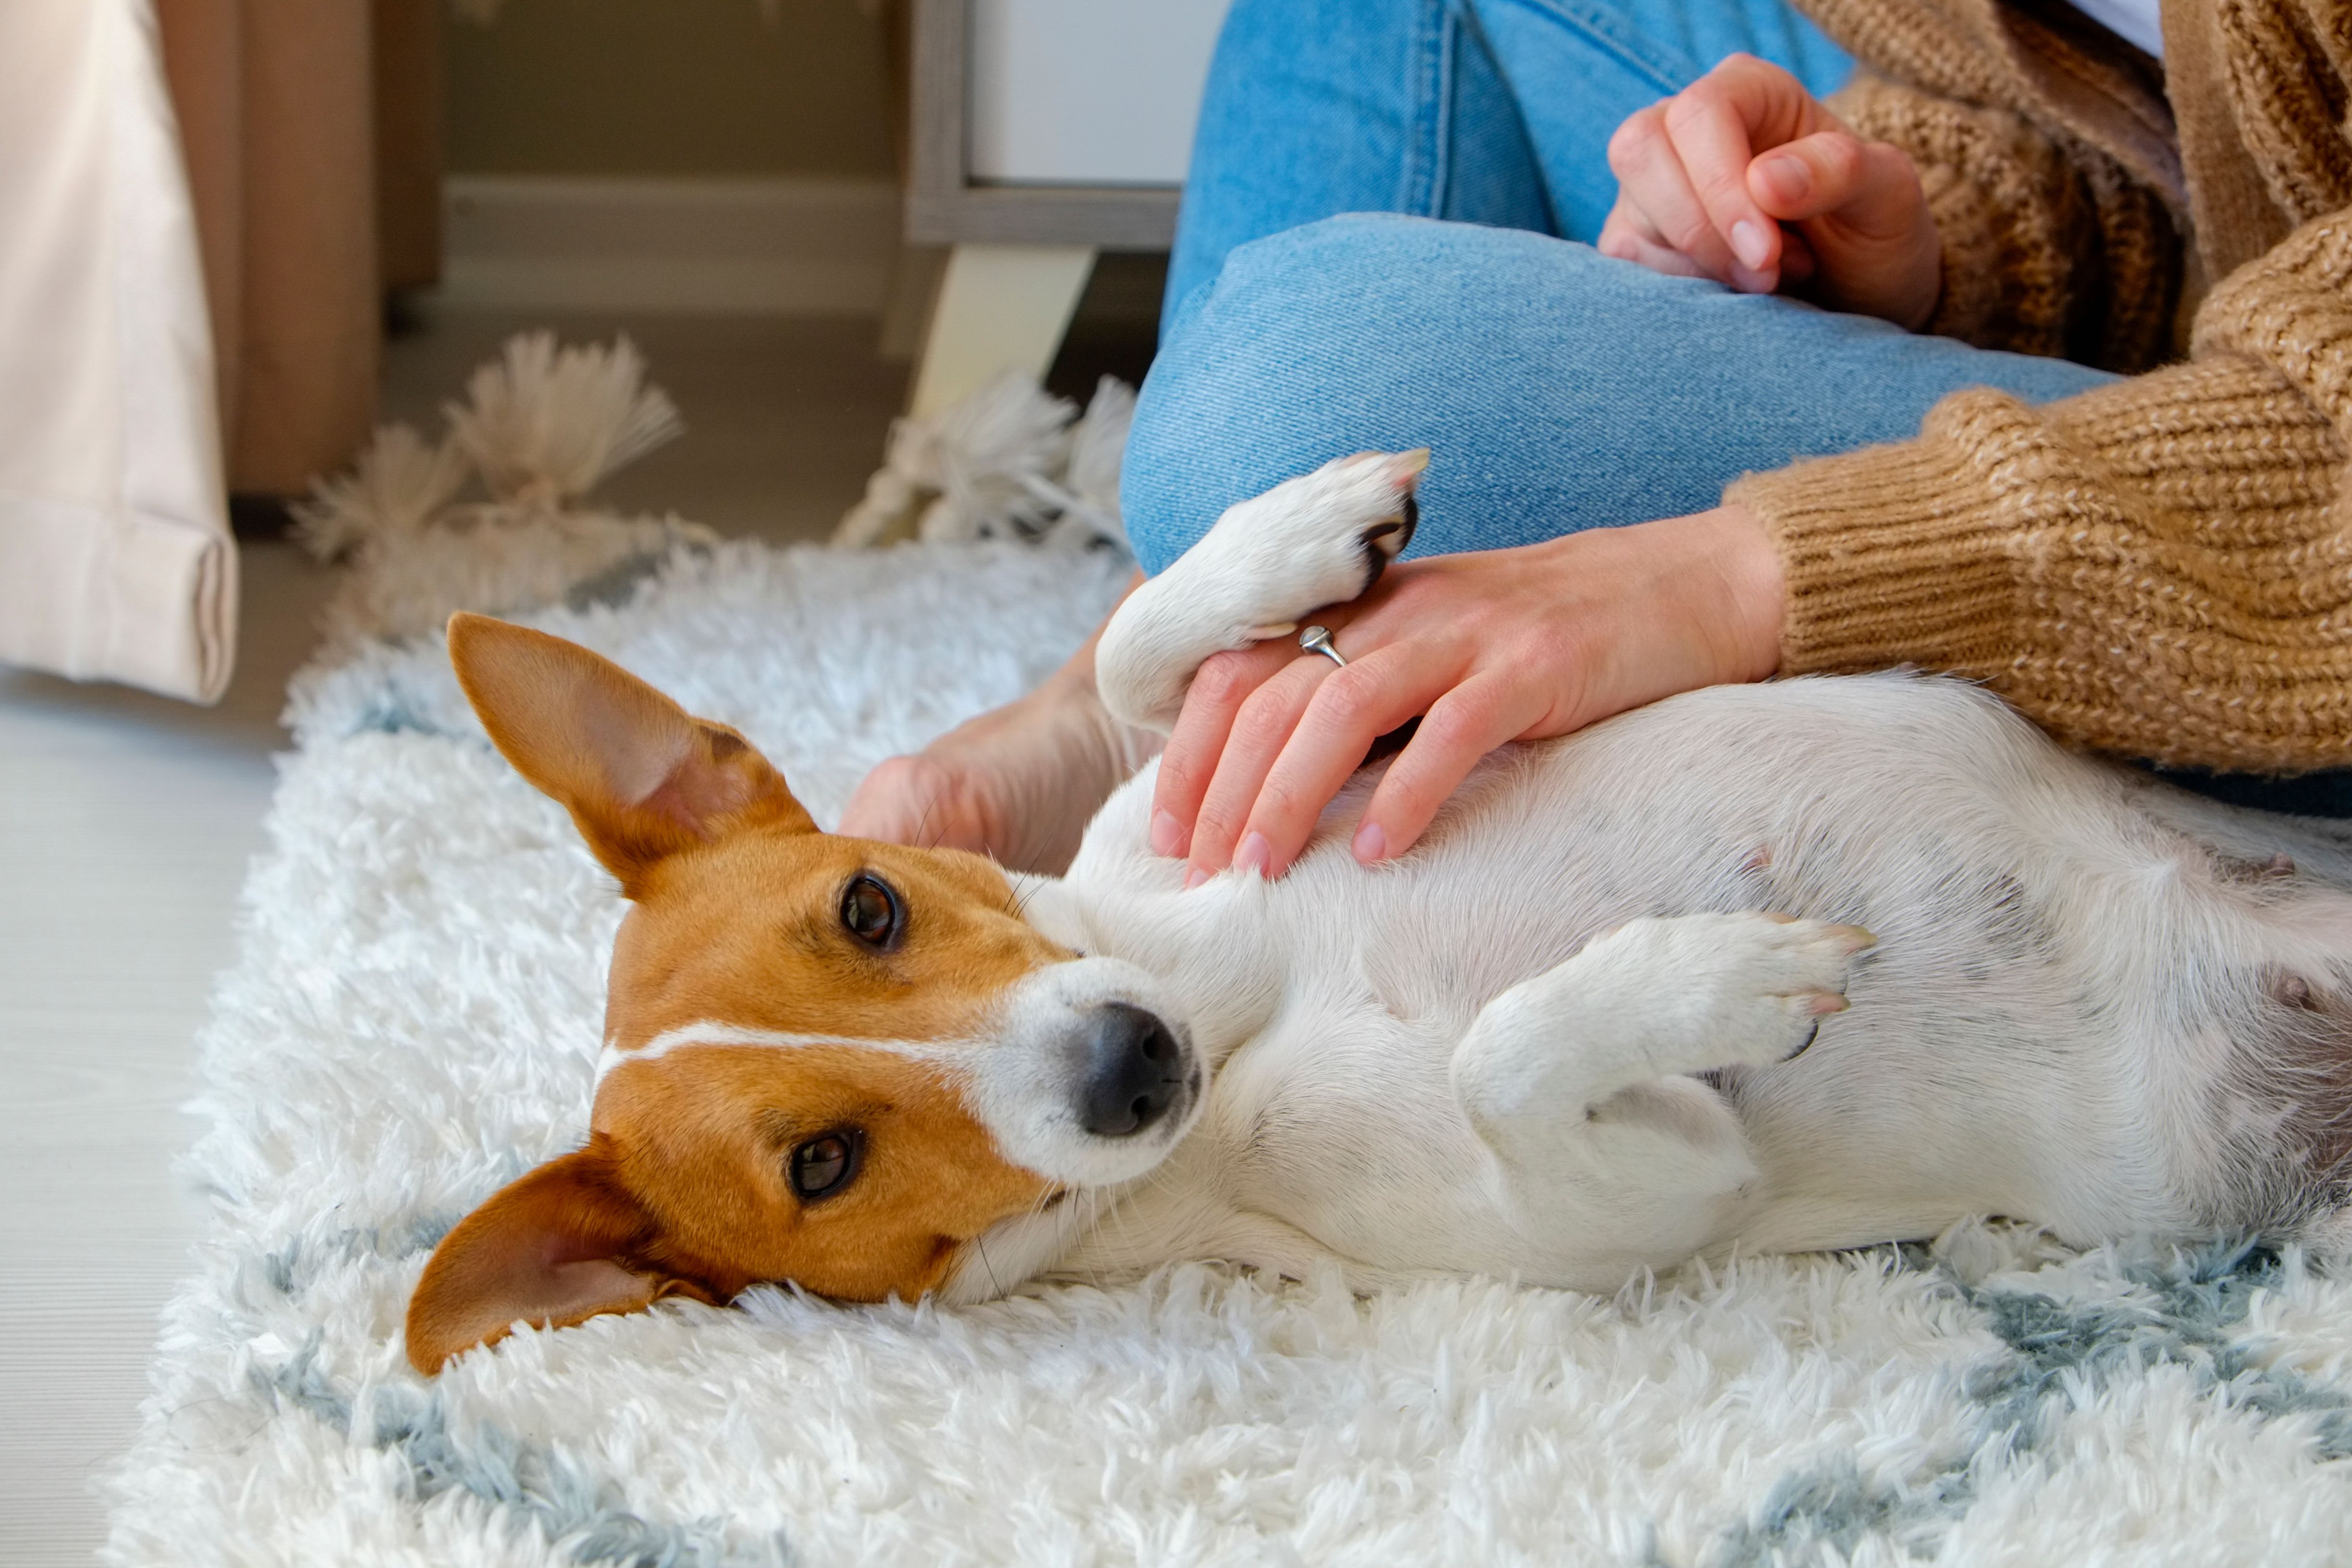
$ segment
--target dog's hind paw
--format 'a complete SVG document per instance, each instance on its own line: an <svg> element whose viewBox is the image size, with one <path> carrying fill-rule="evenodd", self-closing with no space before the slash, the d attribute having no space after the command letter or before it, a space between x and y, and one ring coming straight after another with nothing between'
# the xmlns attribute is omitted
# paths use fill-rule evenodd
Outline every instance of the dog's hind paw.
<svg viewBox="0 0 2352 1568"><path fill-rule="evenodd" d="M1874 935L1859 927L1759 912L1712 917L1723 923L1715 935L1721 945L1690 970L1706 1053L1719 1066L1778 1064L1800 1057L1816 1042L1823 1018L1847 1010L1846 988L1852 959L1877 942Z"/></svg>
<svg viewBox="0 0 2352 1568"><path fill-rule="evenodd" d="M1757 911L1638 919L1594 939L1573 957L1487 1002L1455 1049L1450 1071L1456 1098L1484 1137L1507 1124L1578 1126L1610 1098L1640 1083L1785 1062L1809 1047L1824 1016L1843 1010L1849 969L1855 955L1875 940L1862 929Z"/></svg>
<svg viewBox="0 0 2352 1568"><path fill-rule="evenodd" d="M1578 958L1583 968L1578 995L1598 1024L1612 1023L1662 1074L1690 1074L1733 1067L1774 1065L1800 1056L1813 1044L1824 1018L1847 1009L1845 992L1852 960L1876 939L1861 928L1757 910L1637 920L1593 940Z"/></svg>

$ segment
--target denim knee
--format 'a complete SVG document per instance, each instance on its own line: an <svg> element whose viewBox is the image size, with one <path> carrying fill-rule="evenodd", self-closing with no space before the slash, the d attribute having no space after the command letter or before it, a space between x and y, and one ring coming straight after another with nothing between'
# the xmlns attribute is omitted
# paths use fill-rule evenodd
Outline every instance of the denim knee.
<svg viewBox="0 0 2352 1568"><path fill-rule="evenodd" d="M1395 354L1362 352L1364 338L1385 339L1377 319L1413 305L1398 288L1441 261L1449 232L1468 226L1383 214L1354 214L1327 218L1234 249L1214 279L1191 291L1171 323L1140 394L1124 461L1120 495L1127 530L1141 566L1156 574L1202 536L1226 507L1331 458L1399 440L1406 447L1428 442L1403 428L1427 397L1412 390L1426 368L1423 354L1401 342Z"/></svg>
<svg viewBox="0 0 2352 1568"><path fill-rule="evenodd" d="M1556 288L1566 267L1598 320L1610 320L1606 299L1622 287L1621 268L1587 248L1531 233L1366 212L1321 220L1237 247L1215 277L1182 300L1139 397L1118 493L1138 561L1157 573L1192 545L1228 506L1350 451L1438 447L1443 463L1429 481L1445 487L1452 467L1475 446L1454 425L1477 419L1511 371L1509 344L1511 276L1538 267ZM1413 555L1484 546L1484 542L1453 537L1424 509Z"/></svg>

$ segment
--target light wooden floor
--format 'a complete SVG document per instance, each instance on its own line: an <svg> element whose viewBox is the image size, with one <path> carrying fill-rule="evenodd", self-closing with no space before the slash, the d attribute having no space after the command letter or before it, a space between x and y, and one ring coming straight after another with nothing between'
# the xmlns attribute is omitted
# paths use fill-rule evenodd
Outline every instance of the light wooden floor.
<svg viewBox="0 0 2352 1568"><path fill-rule="evenodd" d="M195 1130L175 1109L194 1089L192 1045L212 976L232 958L235 901L270 796L280 697L332 578L284 543L246 547L239 668L227 699L209 711L126 690L0 670L0 1568L88 1563L103 1525L90 1485L129 1442L161 1307L204 1217L170 1169ZM902 390L905 371L873 358L874 324L858 321L558 318L549 322L573 339L629 330L685 414L690 435L615 481L613 500L775 540L820 536L860 491ZM393 345L385 414L424 425L520 319L450 316Z"/></svg>

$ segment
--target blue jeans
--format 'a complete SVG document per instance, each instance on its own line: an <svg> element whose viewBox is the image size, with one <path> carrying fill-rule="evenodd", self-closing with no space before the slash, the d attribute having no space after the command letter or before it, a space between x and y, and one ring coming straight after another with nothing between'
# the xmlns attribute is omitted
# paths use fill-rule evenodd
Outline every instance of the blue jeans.
<svg viewBox="0 0 2352 1568"><path fill-rule="evenodd" d="M1783 65L1819 94L1842 83L1852 62L1783 0L1235 0L1213 63L1171 266L1161 353L1142 389L1125 462L1122 509L1140 564L1157 573L1202 535L1227 506L1337 456L1369 448L1432 447L1412 555L1492 549L1708 509L1738 474L1913 436L1928 408L1954 389L1989 384L2037 403L2073 395L2110 378L2064 361L2002 353L1606 259L1590 248L1615 196L1604 146L1622 120L1741 49ZM2352 773L2287 781L2181 776L2182 783L2245 805L2352 816Z"/></svg>
<svg viewBox="0 0 2352 1568"><path fill-rule="evenodd" d="M1841 84L1852 62L1782 0L1235 0L1212 66L1171 268L1161 352L1142 391L1126 461L1122 500L1129 534L1148 572L1168 564L1234 502L1352 450L1431 447L1413 554L1489 549L1707 509L1739 473L1910 436L1936 401L1958 387L1990 384L2042 401L2097 385L2103 374L2061 361L2000 353L1608 260L1589 248L1615 197L1604 146L1622 120L1741 48L1784 65L1818 92Z"/></svg>

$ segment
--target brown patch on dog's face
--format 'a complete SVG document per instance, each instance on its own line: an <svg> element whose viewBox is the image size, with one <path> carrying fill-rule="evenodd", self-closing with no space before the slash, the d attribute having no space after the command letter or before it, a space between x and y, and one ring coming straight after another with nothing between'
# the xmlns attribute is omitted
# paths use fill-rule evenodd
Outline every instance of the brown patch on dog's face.
<svg viewBox="0 0 2352 1568"><path fill-rule="evenodd" d="M974 1237L1049 1198L1051 1183L1006 1159L969 1102L957 1058L979 1047L1006 994L1037 968L1072 958L1022 921L1004 875L983 858L821 835L771 764L733 731L695 719L617 667L561 639L469 616L451 626L452 659L493 741L526 777L562 804L631 901L612 962L606 1041L622 1054L596 1096L590 1143L497 1192L440 1243L412 1299L406 1331L410 1360L429 1373L459 1351L502 1337L515 1321L561 1326L678 1294L723 1302L752 1282L786 1279L842 1300L911 1300L940 1285ZM634 1062L626 1053L699 1026L721 1044L688 1040ZM743 1045L746 1032L785 1040Z"/></svg>
<svg viewBox="0 0 2352 1568"><path fill-rule="evenodd" d="M620 1153L620 1176L657 1220L680 1265L700 1263L721 1295L753 1280L791 1279L820 1294L853 1301L916 1297L940 1285L966 1241L1043 1200L1050 1184L1005 1160L967 1104L956 1070L958 1042L980 1042L1005 993L1034 969L1069 957L1021 921L1003 875L982 858L817 835L749 834L663 864L624 923L613 965L606 1038L623 1053L597 1098L593 1128ZM835 1190L809 1201L794 1193L789 1166L794 1149L831 1133L856 1142L855 1173ZM842 1043L774 1046L693 1045L635 1064L626 1053L675 1030L709 1024ZM844 903L861 879L879 883L898 908L898 933L885 948L862 941L844 920ZM933 1048L921 1058L858 1041L915 1042Z"/></svg>

